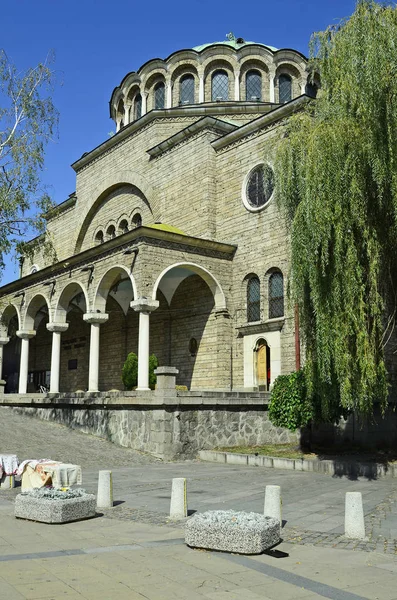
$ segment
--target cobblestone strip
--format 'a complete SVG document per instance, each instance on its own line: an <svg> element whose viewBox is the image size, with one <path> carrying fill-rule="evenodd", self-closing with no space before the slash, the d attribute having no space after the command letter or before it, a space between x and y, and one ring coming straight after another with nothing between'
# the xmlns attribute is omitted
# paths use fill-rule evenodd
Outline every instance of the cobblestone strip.
<svg viewBox="0 0 397 600"><path fill-rule="evenodd" d="M397 514L397 491L395 488L389 495L370 512L365 517L365 528L368 540L354 540L345 538L343 534L337 533L318 532L307 530L297 527L285 527L282 532L283 540L290 543L301 544L309 544L334 547L341 549L367 551L367 552L374 551L381 553L397 555L397 539L388 538L377 533L382 523L392 512Z"/></svg>

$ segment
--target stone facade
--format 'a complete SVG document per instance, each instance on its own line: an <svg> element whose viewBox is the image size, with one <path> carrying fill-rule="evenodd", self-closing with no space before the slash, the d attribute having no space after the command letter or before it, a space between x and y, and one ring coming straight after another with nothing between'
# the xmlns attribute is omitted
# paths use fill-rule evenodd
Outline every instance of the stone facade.
<svg viewBox="0 0 397 600"><path fill-rule="evenodd" d="M195 458L200 450L251 444L299 442L299 435L274 426L269 420L267 410L268 398L264 393L177 392L171 394L148 392L141 394L137 392L84 394L61 394L56 398L34 395L5 395L0 401L0 405L13 407L18 412L45 420L50 420L108 440L123 446L149 453L163 459L172 460L181 457Z"/></svg>
<svg viewBox="0 0 397 600"><path fill-rule="evenodd" d="M228 36L228 41L173 53L168 59L151 61L127 76L111 95L110 110L118 133L73 163L76 174L76 191L47 215L48 231L56 257L38 251L32 259L24 259L21 279L0 288L0 346L7 393L29 393L48 389L53 393L122 390L121 369L129 351L139 354L138 391L148 390L148 354L155 353L160 365L178 368L177 384L191 390L268 390L279 373L288 373L296 368L294 315L284 298L288 275L287 232L273 197L272 157L283 120L309 100L305 93L308 78L306 57L291 50L280 50ZM244 423L244 436L240 436L241 419L230 410L227 429L219 436L223 411L192 412L184 409L177 423L182 447L186 430L207 432L212 442L262 439L262 424L267 422L265 414L251 415ZM128 431L128 444L142 445L140 419L148 419L146 411L132 419L121 411L111 416L112 430ZM97 410L95 428L100 429L103 415ZM124 433L119 433L118 442L124 443ZM102 427L110 426L107 416ZM278 288L272 286L277 274Z"/></svg>

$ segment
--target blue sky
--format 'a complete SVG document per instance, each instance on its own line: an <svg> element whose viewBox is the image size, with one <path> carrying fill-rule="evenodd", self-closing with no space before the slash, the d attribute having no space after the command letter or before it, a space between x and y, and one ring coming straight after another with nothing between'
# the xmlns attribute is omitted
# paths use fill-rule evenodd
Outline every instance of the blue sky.
<svg viewBox="0 0 397 600"><path fill-rule="evenodd" d="M157 57L165 58L174 51L224 39L228 32L233 32L236 36L281 48L290 47L307 54L310 34L354 12L355 0L275 0L271 1L200 0L161 2L157 0L112 2L101 0L1 0L1 32L0 45L20 70L24 69L43 60L51 49L55 52L55 68L59 82L53 97L60 114L59 139L47 148L45 169L43 179L56 203L62 202L75 188L75 175L69 164L103 141L115 127L109 116L108 104L112 90L121 80L127 72L135 70L148 60ZM1 285L13 280L18 276L15 262L9 256Z"/></svg>

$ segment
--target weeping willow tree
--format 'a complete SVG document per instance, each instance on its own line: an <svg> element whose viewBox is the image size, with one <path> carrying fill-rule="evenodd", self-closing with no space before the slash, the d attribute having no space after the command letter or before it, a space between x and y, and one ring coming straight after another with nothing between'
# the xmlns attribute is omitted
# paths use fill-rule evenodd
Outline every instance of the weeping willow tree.
<svg viewBox="0 0 397 600"><path fill-rule="evenodd" d="M379 402L383 412L387 404L389 380L385 357L394 351L395 337L397 270L397 9L369 0L359 0L352 17L312 36L310 51L310 68L321 75L321 89L316 100L285 123L286 131L276 153L275 167L278 184L278 201L286 216L291 236L291 297L299 308L301 332L306 354L305 367L308 389L319 419L332 420L346 410L353 410L364 416L371 416L375 402Z"/></svg>

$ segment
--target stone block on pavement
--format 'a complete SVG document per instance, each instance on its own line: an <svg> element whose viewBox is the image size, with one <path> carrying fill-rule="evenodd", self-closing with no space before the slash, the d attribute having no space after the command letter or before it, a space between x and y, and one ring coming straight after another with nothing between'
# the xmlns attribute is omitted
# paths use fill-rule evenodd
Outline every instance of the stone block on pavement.
<svg viewBox="0 0 397 600"><path fill-rule="evenodd" d="M186 523L185 532L185 542L188 546L244 554L259 554L279 543L280 539L280 525L277 520L257 513L249 513L230 510L226 511L208 511L204 513L195 515Z"/></svg>
<svg viewBox="0 0 397 600"><path fill-rule="evenodd" d="M89 518L95 516L96 512L96 499L95 495L86 493L82 490L70 490L67 492L55 491L43 488L31 490L20 494L16 497L14 514L16 518L24 519L52 524L66 523Z"/></svg>

